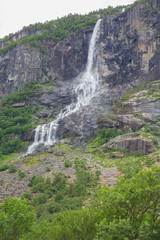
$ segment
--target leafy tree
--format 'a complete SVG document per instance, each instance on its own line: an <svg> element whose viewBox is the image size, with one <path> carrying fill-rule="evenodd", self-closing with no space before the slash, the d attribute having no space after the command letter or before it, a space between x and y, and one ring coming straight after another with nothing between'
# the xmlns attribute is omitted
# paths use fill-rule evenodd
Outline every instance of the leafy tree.
<svg viewBox="0 0 160 240"><path fill-rule="evenodd" d="M160 167L153 167L152 170L142 171L131 179L123 179L118 182L115 188L109 189L106 187L102 188L99 192L96 200L99 204L99 216L101 220L97 227L98 232L97 235L97 239L121 239L115 237L119 230L123 231L122 236L126 239L143 239L142 236L144 237L144 232L147 231L149 237L145 239L158 239L160 229L159 225L160 221L159 217L160 191ZM124 229L128 227L128 232ZM121 230L121 225L124 227Z"/></svg>
<svg viewBox="0 0 160 240"><path fill-rule="evenodd" d="M134 239L134 231L132 226L130 222L131 221L127 219L123 219L115 220L109 223L108 222L106 219L103 219L97 226L97 234L95 240L125 240Z"/></svg>
<svg viewBox="0 0 160 240"><path fill-rule="evenodd" d="M29 204L28 206L27 200L20 200L16 198L6 198L4 202L0 205L0 239L5 240L15 240L19 239L21 235L29 230L35 219L35 210Z"/></svg>
<svg viewBox="0 0 160 240"><path fill-rule="evenodd" d="M95 234L95 226L96 218L95 214L87 209L82 209L84 210L76 211L67 211L69 212L59 214L57 218L56 218L50 223L43 221L41 223L33 225L32 230L30 233L24 235L22 239L25 240L29 239L32 240L37 240L41 239L46 240L63 240L61 239L70 240L92 240Z"/></svg>

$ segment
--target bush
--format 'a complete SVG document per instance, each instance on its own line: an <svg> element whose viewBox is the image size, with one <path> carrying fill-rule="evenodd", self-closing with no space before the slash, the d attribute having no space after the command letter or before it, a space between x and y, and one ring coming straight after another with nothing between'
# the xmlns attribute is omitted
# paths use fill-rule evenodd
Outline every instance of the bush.
<svg viewBox="0 0 160 240"><path fill-rule="evenodd" d="M10 173L14 173L17 172L17 167L13 165L10 165L9 170Z"/></svg>
<svg viewBox="0 0 160 240"><path fill-rule="evenodd" d="M4 165L0 166L0 172L5 171L11 166L8 165Z"/></svg>
<svg viewBox="0 0 160 240"><path fill-rule="evenodd" d="M46 172L50 172L51 170L48 166L46 169Z"/></svg>
<svg viewBox="0 0 160 240"><path fill-rule="evenodd" d="M61 204L58 203L53 200L48 204L47 210L48 208L49 213L52 213L50 214L60 212L61 208Z"/></svg>
<svg viewBox="0 0 160 240"><path fill-rule="evenodd" d="M29 184L27 185L30 187L31 187L33 192L38 193L44 193L44 192L48 194L50 196L52 195L53 191L53 186L52 186L50 178L47 178L45 181L44 178L41 176L33 176L30 180Z"/></svg>
<svg viewBox="0 0 160 240"><path fill-rule="evenodd" d="M64 167L66 167L67 168L72 166L72 163L68 160L67 159L64 163Z"/></svg>
<svg viewBox="0 0 160 240"><path fill-rule="evenodd" d="M53 183L54 191L56 192L60 190L65 189L66 185L66 179L64 174L60 172L58 173L56 173L54 177Z"/></svg>
<svg viewBox="0 0 160 240"><path fill-rule="evenodd" d="M52 222L48 222L44 221L40 223L33 226L32 231L28 235L24 236L24 240L30 239L31 240L37 240L41 239L50 240L63 240L61 239L70 240L89 240L94 239L96 229L95 226L96 218L95 214L87 209L82 209L84 210L76 211L68 211L64 213L59 214Z"/></svg>
<svg viewBox="0 0 160 240"><path fill-rule="evenodd" d="M43 177L41 176L33 176L30 180L29 184L27 185L30 187L31 187L38 184L39 183L43 183L44 181Z"/></svg>
<svg viewBox="0 0 160 240"><path fill-rule="evenodd" d="M31 200L32 199L32 195L31 192L27 191L28 192L23 193L21 197L22 200L25 199Z"/></svg>
<svg viewBox="0 0 160 240"><path fill-rule="evenodd" d="M20 170L18 173L19 179L20 180L22 180L25 176L26 175L25 172L24 172Z"/></svg>
<svg viewBox="0 0 160 240"><path fill-rule="evenodd" d="M33 206L38 206L36 205L42 204L47 202L48 196L47 194L43 193L44 194L40 194L35 197L32 202Z"/></svg>

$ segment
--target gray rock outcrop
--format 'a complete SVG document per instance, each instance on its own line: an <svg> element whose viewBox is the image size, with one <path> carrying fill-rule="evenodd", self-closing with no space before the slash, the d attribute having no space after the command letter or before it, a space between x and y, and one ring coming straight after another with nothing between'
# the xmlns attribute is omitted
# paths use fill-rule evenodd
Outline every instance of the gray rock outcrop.
<svg viewBox="0 0 160 240"><path fill-rule="evenodd" d="M156 151L154 146L152 140L149 140L142 137L139 133L134 133L136 134L127 134L119 136L116 137L110 140L107 144L103 145L103 147L108 146L106 147L114 148L123 149L127 152L129 153L136 152L144 154L149 154L155 151Z"/></svg>

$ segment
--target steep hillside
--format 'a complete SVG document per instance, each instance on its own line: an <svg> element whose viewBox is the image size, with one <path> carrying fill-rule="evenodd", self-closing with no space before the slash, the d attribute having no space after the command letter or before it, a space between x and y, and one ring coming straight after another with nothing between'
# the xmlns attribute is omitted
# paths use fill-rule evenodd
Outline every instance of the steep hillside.
<svg viewBox="0 0 160 240"><path fill-rule="evenodd" d="M101 10L85 15L72 15L43 24L32 25L17 33L0 40L0 94L1 98L0 111L0 203L0 227L0 239L24 239L68 240L115 239L119 240L128 239L142 240L159 239L160 230L159 225L159 198L160 188L159 184L160 172L159 168L160 156L160 17L160 0L139 0L132 5Z"/></svg>

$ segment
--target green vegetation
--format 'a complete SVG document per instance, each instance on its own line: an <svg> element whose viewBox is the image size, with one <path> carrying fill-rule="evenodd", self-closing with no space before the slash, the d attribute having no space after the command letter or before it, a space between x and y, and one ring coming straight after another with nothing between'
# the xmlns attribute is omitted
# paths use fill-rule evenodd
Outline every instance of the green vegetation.
<svg viewBox="0 0 160 240"><path fill-rule="evenodd" d="M42 84L40 84L34 81L30 81L25 87L23 91L19 91L13 94L11 94L7 97L2 98L2 107L0 110L0 162L2 162L6 161L10 159L11 156L12 159L13 153L19 152L23 147L25 143L23 143L20 139L22 135L27 133L31 131L33 127L32 122L32 116L37 112L40 107L34 107L30 106L30 100L34 98L35 94L39 94L41 92L36 90L40 88L41 87L45 87L50 89L53 85L52 83ZM8 157L5 156L8 155ZM15 156L16 158L16 153Z"/></svg>
<svg viewBox="0 0 160 240"><path fill-rule="evenodd" d="M0 167L0 172L8 170L11 174L12 173L17 172L17 168L13 165L10 165L10 166L6 164L1 166Z"/></svg>
<svg viewBox="0 0 160 240"><path fill-rule="evenodd" d="M69 167L73 166L72 165L72 163L67 159L66 161L65 159L64 165L66 168Z"/></svg>
<svg viewBox="0 0 160 240"><path fill-rule="evenodd" d="M20 180L21 180L26 176L25 172L24 172L20 170L18 173L19 179Z"/></svg>
<svg viewBox="0 0 160 240"><path fill-rule="evenodd" d="M150 0L138 0L134 2L134 4L147 2L152 1Z"/></svg>
<svg viewBox="0 0 160 240"><path fill-rule="evenodd" d="M7 164L0 166L0 172L5 171L9 168L9 165L5 165Z"/></svg>
<svg viewBox="0 0 160 240"><path fill-rule="evenodd" d="M151 239L158 239L160 231L159 222L159 194L160 186L159 181L160 175L160 171L159 167L153 167L152 170L143 171L136 175L130 180L123 179L123 178L119 181L114 189L108 189L104 187L99 191L97 199L96 199L99 203L100 219L101 219L97 226L97 239L139 239L137 240L144 239L148 240Z"/></svg>
<svg viewBox="0 0 160 240"><path fill-rule="evenodd" d="M35 220L35 212L34 208L27 203L27 200L20 200L16 198L6 198L4 202L0 205L0 239L5 240L18 240L23 233L27 232L32 225Z"/></svg>
<svg viewBox="0 0 160 240"><path fill-rule="evenodd" d="M137 0L132 4L127 6L125 10L127 11L134 7L136 4L142 3L146 3L152 1L150 0ZM147 9L148 9L148 8L147 7Z"/></svg>
<svg viewBox="0 0 160 240"><path fill-rule="evenodd" d="M106 168L117 167L118 171L124 174L125 178L131 178L144 168L147 168L160 161L160 152L158 151L148 155L143 155L138 152L135 152L131 154L128 154L118 149L109 149L106 147L94 147L94 145L90 143L86 151L87 152L91 154L94 160L93 161L100 164L104 167Z"/></svg>
<svg viewBox="0 0 160 240"><path fill-rule="evenodd" d="M115 137L123 134L124 133L120 130L118 130L114 128L107 128L103 127L99 129L99 133L97 137L91 141L92 142L88 145L88 149L95 148L97 148L102 145L106 143L110 140Z"/></svg>
<svg viewBox="0 0 160 240"><path fill-rule="evenodd" d="M15 108L11 105L18 102L27 100L33 93L28 91L27 89L27 91L23 90L25 91L14 93L16 94L12 94L6 98L2 99L3 107L0 112L0 154L3 155L7 155L7 154L19 151L22 147L22 143L20 139L19 140L18 135L23 134L30 131L32 128L31 121L31 117L33 109L32 107L28 106L24 106L20 108Z"/></svg>
<svg viewBox="0 0 160 240"><path fill-rule="evenodd" d="M2 53L7 50L12 48L19 44L25 44L30 45L36 48L38 48L45 53L45 49L42 43L43 38L44 39L49 39L55 41L57 41L66 38L69 34L73 35L77 34L81 31L89 28L93 26L97 21L98 17L103 18L109 14L114 15L118 14L118 13L123 7L124 6L119 6L115 8L114 8L110 6L106 9L101 9L97 11L94 11L86 15L70 14L67 16L50 21L43 24L39 23L24 28L30 30L37 32L36 31L36 30L40 30L43 32L40 34L36 34L32 36L23 38L19 40L13 41L9 40L11 36L7 36L3 39L0 40L1 41L3 41L7 43L6 47L0 49L0 53Z"/></svg>
<svg viewBox="0 0 160 240"><path fill-rule="evenodd" d="M86 166L86 159L80 160L82 159L77 158L75 163L76 175L76 179L74 183L70 182L68 177L60 172L53 174L53 181L49 178L44 179L42 176L33 176L30 180L28 185L31 189L31 192L27 192L22 195L22 199L26 198L30 201L32 205L36 208L37 218L42 219L47 219L45 220L53 219L53 215L62 212L69 210L74 210L79 209L82 205L83 201L88 198L93 190L97 188L97 181L101 172L97 171L95 173L91 173L91 172Z"/></svg>
<svg viewBox="0 0 160 240"><path fill-rule="evenodd" d="M14 173L17 172L17 168L13 165L10 165L9 169L8 169L10 173Z"/></svg>
<svg viewBox="0 0 160 240"><path fill-rule="evenodd" d="M32 85L28 85L23 91L14 93L15 94L10 94L9 96L2 99L2 103L4 106L8 106L12 104L25 101L30 99L30 97L34 96L34 91L30 89Z"/></svg>
<svg viewBox="0 0 160 240"><path fill-rule="evenodd" d="M121 178L117 183L115 187L110 189L105 186L99 190L91 203L85 209L73 210L70 208L64 212L59 213L58 204L63 201L59 194L55 199L47 203L47 194L42 193L42 194L36 196L32 202L33 207L29 202L32 196L28 191L24 194L26 199L20 200L13 198L7 198L0 206L0 238L3 240L21 239L22 240L37 240L41 239L48 240L59 240L63 239L70 240L88 240L92 239L99 240L104 240L108 239L115 240L131 239L140 240L148 240L153 239L158 240L160 232L159 217L160 181L160 167L156 166L149 170L141 171L132 178L130 179ZM44 179L40 177L36 177L30 182L33 189L36 187L36 191L42 191L44 186L53 187L55 196L58 188L65 191L65 179L63 175L59 174L54 177L53 185L49 180L44 181ZM44 204L46 205L51 217L47 219L43 217L39 219L39 214L42 215L42 211L44 211ZM36 209L37 214L35 217L35 209ZM37 208L38 204L41 208Z"/></svg>
<svg viewBox="0 0 160 240"><path fill-rule="evenodd" d="M12 153L5 155L1 155L0 158L0 162L1 164L9 161L15 159L19 156L19 155L18 151L17 153Z"/></svg>

